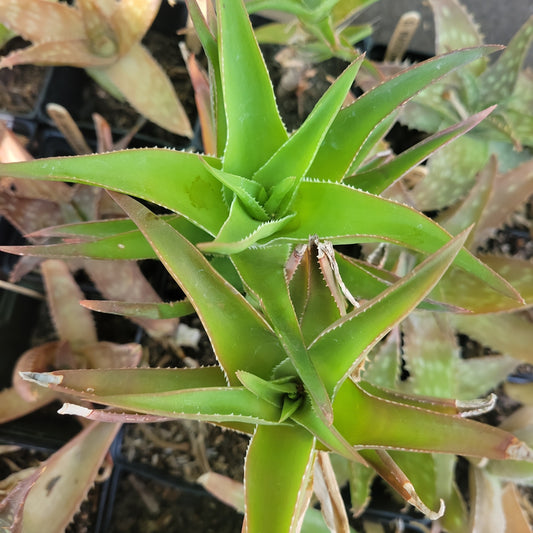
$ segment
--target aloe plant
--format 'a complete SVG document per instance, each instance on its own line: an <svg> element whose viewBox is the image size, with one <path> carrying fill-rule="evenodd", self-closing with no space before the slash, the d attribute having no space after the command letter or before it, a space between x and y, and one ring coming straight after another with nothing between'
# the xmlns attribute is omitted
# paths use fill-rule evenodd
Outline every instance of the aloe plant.
<svg viewBox="0 0 533 533"><path fill-rule="evenodd" d="M511 284L464 248L469 228L455 237L413 208L379 196L379 192L439 148L474 127L492 111L490 107L432 137L410 151L384 164L376 149L397 115L399 108L430 83L469 62L482 60L494 47L464 49L421 64L365 94L348 107L341 107L363 59L353 62L324 95L302 126L289 136L280 118L270 80L243 3L218 1L206 20L193 0L188 7L210 63L212 118L215 133L212 156L159 149L128 150L80 157L57 158L0 165L0 175L30 179L74 182L104 187L127 215L126 219L77 223L47 230L46 235L60 238L56 244L1 249L17 253L49 256L130 259L159 258L184 292L186 301L135 306L136 302L86 303L94 309L154 317L177 317L195 310L207 331L219 365L189 369L97 369L23 373L23 377L58 393L110 407L105 410L69 403L60 411L102 421L185 418L207 421L252 435L245 463L245 531L258 532L298 531L309 502L314 466L325 480L330 478L327 454L338 455L355 467L370 466L404 498L434 520L445 512L438 494L426 494L419 477L411 479L409 466L398 450L429 458L431 453L530 461L533 452L511 433L464 418L490 409L494 399L467 401L398 393L366 381L362 372L369 351L417 307L433 311L467 311L469 306L457 306L458 294L437 295L441 281L449 269L488 289L483 305L521 308L523 300ZM388 241L411 250L415 267L402 277L380 278L371 268L337 252L334 245ZM134 197L165 207L170 212L159 216ZM345 528L348 520L338 515L335 519ZM365 182L370 192L355 187ZM329 494L335 499L335 488L329 485Z"/></svg>
<svg viewBox="0 0 533 533"><path fill-rule="evenodd" d="M269 16L275 19L279 17L280 13L285 15L280 22L272 22L258 27L255 31L259 43L277 44L288 47L294 50L295 59L299 58L307 63L314 63L334 57L338 57L347 61L352 61L357 58L359 53L353 46L371 34L371 24L353 25L353 20L360 12L377 0L336 0L325 2L308 2L304 0L283 0L275 2L260 0L246 0L246 6L249 13L255 13L267 10ZM290 21L286 21L288 14Z"/></svg>
<svg viewBox="0 0 533 533"><path fill-rule="evenodd" d="M529 17L518 31L495 62L490 62L485 58L471 63L449 75L422 92L407 105L402 112L400 121L411 128L432 134L452 124L460 117L465 117L490 105L497 105L496 109L486 121L456 143L447 147L429 161L427 167L428 175L410 191L411 199L420 210L432 210L450 206L464 197L475 183L475 176L488 162L491 154L498 155L500 172L505 172L530 159L533 145L533 125L531 113L533 82L531 70L522 68L533 38L533 17ZM483 38L473 18L458 0L429 0L435 18L437 53L483 44ZM370 69L365 72L366 83L369 75L376 82L402 70L406 66L398 64L374 64L375 70Z"/></svg>
<svg viewBox="0 0 533 533"><path fill-rule="evenodd" d="M0 5L0 22L16 34L31 42L31 46L11 52L0 60L0 68L13 67L21 64L56 65L68 65L82 68L113 96L127 100L138 112L159 125L177 134L192 138L192 130L187 116L166 74L143 45L141 41L157 14L161 0L117 2L113 0L77 0L72 6L66 3L46 0L1 0Z"/></svg>

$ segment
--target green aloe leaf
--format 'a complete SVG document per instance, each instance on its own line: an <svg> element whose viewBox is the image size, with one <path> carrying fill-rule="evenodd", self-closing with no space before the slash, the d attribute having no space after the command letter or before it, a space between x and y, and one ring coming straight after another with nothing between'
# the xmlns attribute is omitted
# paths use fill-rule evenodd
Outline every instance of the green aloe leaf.
<svg viewBox="0 0 533 533"><path fill-rule="evenodd" d="M218 164L216 159L205 156L201 157L195 154L163 149L138 149L86 156L43 159L22 163L0 164L0 175L5 176L83 183L98 186L139 197L172 210L184 216L209 233L216 234L227 216L227 208L222 197L221 187L204 166L204 160L214 167Z"/></svg>
<svg viewBox="0 0 533 533"><path fill-rule="evenodd" d="M519 302L514 298L507 297L492 290L487 284L459 269L451 269L442 279L438 286L432 291L431 296L439 301L449 302L476 314L507 312L524 308L524 304ZM480 259L495 272L504 277L520 293L529 308L533 303L533 287L532 283L533 275L530 261L507 257L497 257L489 255L481 255Z"/></svg>
<svg viewBox="0 0 533 533"><path fill-rule="evenodd" d="M236 0L229 2L219 0L217 4L219 33L219 57L227 125L227 139L224 155L224 171L243 176L251 176L288 138L277 108L272 84L249 20L241 0Z"/></svg>
<svg viewBox="0 0 533 533"><path fill-rule="evenodd" d="M263 201L266 197L266 193L260 184L252 180L214 168L207 166L208 169L214 177L235 194L236 197L240 200L244 207L246 212L255 220L260 221L266 221L268 217L266 212L262 205Z"/></svg>
<svg viewBox="0 0 533 533"><path fill-rule="evenodd" d="M292 301L299 303L299 321L306 344L309 345L314 338L329 325L339 319L341 315L333 296L325 281L322 273L319 267L317 257L313 256L317 251L314 245L306 254L305 259L296 272L290 285ZM298 281L298 277L304 278Z"/></svg>
<svg viewBox="0 0 533 533"><path fill-rule="evenodd" d="M130 218L119 219L113 218L114 219L99 220L87 222L67 224L45 228L31 234L32 237L69 237L92 238L94 239L113 236L119 234L130 232L134 232L141 233ZM188 220L182 216L172 214L160 216L164 220L194 243L200 242L204 239L208 238L208 234L194 225Z"/></svg>
<svg viewBox="0 0 533 533"><path fill-rule="evenodd" d="M237 255L232 258L237 269L249 291L261 305L274 329L278 335L287 355L322 416L327 420L331 420L331 403L325 388L308 353L295 310L292 303L285 275L285 266L289 253L288 245L252 249Z"/></svg>
<svg viewBox="0 0 533 533"><path fill-rule="evenodd" d="M304 123L254 175L252 179L264 185L267 189L277 184L280 180L280 176L293 176L299 179L303 177L311 164L323 139L340 108L352 84L362 62L361 58L348 67L322 97Z"/></svg>
<svg viewBox="0 0 533 533"><path fill-rule="evenodd" d="M421 512L434 521L441 517L444 510L444 503L435 495L435 476L431 456L427 455L396 451L386 452L382 450L364 450L360 453L378 473L408 502Z"/></svg>
<svg viewBox="0 0 533 533"><path fill-rule="evenodd" d="M118 375L114 369L104 370L70 370L47 373L23 373L25 378L56 391L65 393L78 398L110 406L128 412L141 413L169 418L183 418L216 422L256 424L278 424L282 410L261 399L243 387L228 387L224 376L218 366L194 369L127 369L125 374L121 368ZM91 409L78 408L74 406L69 412L87 416L91 415Z"/></svg>
<svg viewBox="0 0 533 533"><path fill-rule="evenodd" d="M387 241L424 253L432 253L451 240L449 234L434 222L410 207L337 183L324 183L303 180L300 185L289 208L289 212L295 212L294 218L273 237L277 239L286 239L293 242L307 242L309 235L317 234L319 238L331 241L335 244ZM504 280L466 250L461 250L458 254L454 265L466 270L509 298L520 300L515 290ZM345 216L337 217L335 212L342 212Z"/></svg>
<svg viewBox="0 0 533 533"><path fill-rule="evenodd" d="M522 442L513 435L503 430L460 417L441 414L414 407L392 402L366 393L351 380L346 380L340 388L334 400L335 428L356 448L380 448L445 453L477 457L522 459L531 462L533 458L533 452Z"/></svg>
<svg viewBox="0 0 533 533"><path fill-rule="evenodd" d="M245 502L247 530L257 533L273 533L296 532L299 528L299 522L308 504L308 487L312 478L312 469L315 459L314 438L301 428L277 426L269 427L257 427L252 439L248 451L245 464ZM265 501L265 494L268 494L268 506Z"/></svg>
<svg viewBox="0 0 533 533"><path fill-rule="evenodd" d="M332 10L332 16L335 23L351 19L352 16L359 11L362 10L376 2L378 0L337 0Z"/></svg>
<svg viewBox="0 0 533 533"><path fill-rule="evenodd" d="M155 303L123 302L119 301L99 300L82 300L80 304L93 311L123 316L131 318L142 318L159 319L178 318L194 313L194 308L188 300L165 303L161 302Z"/></svg>
<svg viewBox="0 0 533 533"><path fill-rule="evenodd" d="M62 237L64 242L56 244L11 246L0 247L4 251L15 254L58 258L81 257L100 259L134 260L156 258L156 254L140 231L130 219L124 220L111 220L59 226L36 232L33 236L44 237ZM160 217L191 242L195 244L204 240L208 237L207 233L193 225L185 218L172 215Z"/></svg>
<svg viewBox="0 0 533 533"><path fill-rule="evenodd" d="M331 127L308 173L311 177L320 179L341 180L352 164L353 159L357 156L357 150L377 126L400 106L433 81L456 68L481 57L497 49L496 47L480 47L480 48L460 50L426 61L404 71L400 74L366 93L349 106L341 110Z"/></svg>
<svg viewBox="0 0 533 533"><path fill-rule="evenodd" d="M229 215L216 238L211 241L199 243L198 248L204 252L208 252L222 254L237 254L249 248L261 240L269 238L286 225L293 217L291 214L281 218L263 222L252 218L238 198L234 198L231 206Z"/></svg>
<svg viewBox="0 0 533 533"><path fill-rule="evenodd" d="M242 371L238 371L237 375L242 384L249 390L261 398L278 407L282 406L284 396L289 395L296 397L298 393L297 388L297 383L291 378L282 378L277 380L269 381L264 380L247 372Z"/></svg>
<svg viewBox="0 0 533 533"><path fill-rule="evenodd" d="M220 68L218 43L216 34L217 30L214 24L210 24L211 19L215 19L210 2L206 4L207 8L207 20L205 19L199 6L196 0L186 0L188 10L195 29L211 66L210 73L212 81L211 94L213 106L213 120L216 126L216 151L219 156L223 154L226 141L227 132L226 115L225 117L221 73Z"/></svg>
<svg viewBox="0 0 533 533"><path fill-rule="evenodd" d="M364 299L372 299L392 284L399 280L399 276L360 260L355 259L336 252L336 258L342 279L348 288L357 298ZM446 302L427 298L419 304L419 308L434 311L449 311L458 312L465 311L462 307ZM520 305L515 303L516 306Z"/></svg>
<svg viewBox="0 0 533 533"><path fill-rule="evenodd" d="M469 131L490 114L494 108L490 108L467 119L428 138L397 156L390 161L377 168L348 177L342 181L347 184L374 194L379 194L401 177L408 171L422 162L437 150L458 137Z"/></svg>
<svg viewBox="0 0 533 533"><path fill-rule="evenodd" d="M460 249L467 235L462 234L422 263L398 282L373 299L349 313L324 331L309 348L310 354L329 393L332 394L354 366L361 363L371 347L412 310L425 296L437 282L449 266ZM331 344L335 345L335 357L331 357Z"/></svg>
<svg viewBox="0 0 533 533"><path fill-rule="evenodd" d="M98 259L112 259L131 260L155 258L155 253L139 231L132 231L92 241L74 242L70 239L63 243L46 245L28 245L0 247L1 250L13 254L54 258L63 258L82 257Z"/></svg>
<svg viewBox="0 0 533 533"><path fill-rule="evenodd" d="M107 396L120 396L130 394L133 389L137 395L155 395L175 391L210 387L219 388L227 385L223 371L217 366L212 367L192 368L120 368L58 371L42 374L49 378L42 378L40 384L48 385L50 389L63 391L68 390L77 395L90 394L102 399Z"/></svg>
<svg viewBox="0 0 533 533"><path fill-rule="evenodd" d="M244 298L240 293L218 274L200 252L188 241L175 230L133 199L111 193L117 202L127 213L137 225L156 252L159 258L183 290L196 310L206 329L218 358L232 384L239 383L234 373L238 370L246 370L266 379L270 377L273 367L286 357L275 334L263 318Z"/></svg>

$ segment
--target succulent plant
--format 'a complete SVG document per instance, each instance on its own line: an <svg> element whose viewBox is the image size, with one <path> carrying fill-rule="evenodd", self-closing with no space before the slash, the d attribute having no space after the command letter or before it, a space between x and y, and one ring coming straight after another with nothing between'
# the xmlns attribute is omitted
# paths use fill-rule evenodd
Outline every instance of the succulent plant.
<svg viewBox="0 0 533 533"><path fill-rule="evenodd" d="M466 195L475 182L475 176L488 162L491 154L497 154L500 172L505 172L530 159L533 142L533 121L531 112L533 88L533 77L530 69L523 69L522 64L533 38L533 18L529 17L495 62L490 63L486 58L473 62L443 78L418 95L404 107L399 121L411 128L431 133L444 129L455 122L490 105L497 105L496 109L486 121L456 143L447 147L431 158L427 165L427 176L409 192L412 200L420 210L434 210L450 206ZM483 44L483 37L471 16L458 0L429 0L434 14L436 30L436 52L441 53L467 46L475 46ZM366 70L362 83L366 87L402 70L406 65L376 63L373 69Z"/></svg>
<svg viewBox="0 0 533 533"><path fill-rule="evenodd" d="M323 498L338 501L338 489L331 482L330 455L343 457L354 469L371 466L400 496L434 520L443 515L446 496L428 488L422 473L434 480L432 453L531 462L533 451L509 432L467 419L492 407L493 397L469 401L395 391L365 380L363 372L369 351L414 310L463 312L497 308L520 309L525 304L515 287L465 248L470 228L453 237L438 224L412 208L379 194L436 150L478 125L494 109L488 108L431 137L398 157L384 160L378 152L381 140L396 118L400 107L428 84L471 61L481 61L494 47L469 48L444 55L411 68L343 107L343 103L363 59L357 59L338 77L300 128L289 136L279 115L269 77L243 3L218 1L205 18L193 0L188 7L210 63L213 139L213 155L158 149L128 150L77 157L56 158L0 165L0 175L14 178L74 182L103 187L128 216L124 219L88 221L45 230L48 237L59 237L59 243L10 249L23 254L122 260L158 258L183 290L186 301L137 305L133 302L85 304L102 311L127 312L142 317L177 317L195 310L206 330L218 360L218 366L194 368L89 369L23 373L23 377L59 393L77 397L60 411L111 422L179 418L203 420L252 435L245 463L245 531L256 532L299 531L311 496L313 477L328 487L315 489ZM338 252L336 245L383 242L410 249L412 268L388 273ZM460 294L440 289L450 275L458 275L486 291L479 301L466 303ZM325 515L345 530L349 521L339 507L335 516ZM168 212L156 215L150 205L163 206ZM450 463L442 462L445 475L451 477ZM85 400L108 408L85 407ZM416 470L407 458L416 457Z"/></svg>

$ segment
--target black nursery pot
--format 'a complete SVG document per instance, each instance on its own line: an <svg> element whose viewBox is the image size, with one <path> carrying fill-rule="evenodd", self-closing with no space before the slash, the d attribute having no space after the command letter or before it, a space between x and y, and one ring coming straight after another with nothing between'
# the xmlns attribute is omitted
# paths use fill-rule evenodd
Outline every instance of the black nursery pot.
<svg viewBox="0 0 533 533"><path fill-rule="evenodd" d="M242 515L214 498L199 485L191 484L170 475L164 471L145 464L130 462L123 455L121 450L123 431L120 431L110 450L114 466L111 476L101 487L98 509L94 517L94 533L132 533L148 531L175 531L186 532L209 531L220 533L239 533L242 528Z"/></svg>

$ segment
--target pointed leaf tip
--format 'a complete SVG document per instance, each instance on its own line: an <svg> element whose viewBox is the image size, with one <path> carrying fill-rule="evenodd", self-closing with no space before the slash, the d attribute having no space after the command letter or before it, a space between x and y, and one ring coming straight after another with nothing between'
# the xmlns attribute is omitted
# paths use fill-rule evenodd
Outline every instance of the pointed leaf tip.
<svg viewBox="0 0 533 533"><path fill-rule="evenodd" d="M432 520L437 520L444 515L445 507L444 501L440 498L440 504L438 512L433 511L427 506L423 502L416 492L413 485L408 482L403 485L403 489L411 496L407 501L425 515Z"/></svg>
<svg viewBox="0 0 533 533"><path fill-rule="evenodd" d="M63 376L50 373L28 372L19 372L19 375L25 380L30 382L35 383L41 386L47 387L51 385L60 385L63 379Z"/></svg>
<svg viewBox="0 0 533 533"><path fill-rule="evenodd" d="M522 461L533 462L533 451L527 444L520 440L515 437L511 442L506 449L506 454L509 459Z"/></svg>

